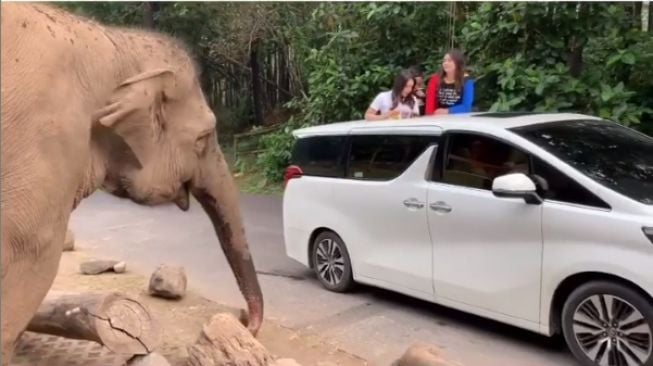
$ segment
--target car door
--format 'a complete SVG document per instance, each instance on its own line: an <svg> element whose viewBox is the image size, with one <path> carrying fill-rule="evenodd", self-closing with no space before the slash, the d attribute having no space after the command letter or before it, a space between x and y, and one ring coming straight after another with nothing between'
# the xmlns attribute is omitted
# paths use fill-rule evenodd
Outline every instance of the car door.
<svg viewBox="0 0 653 366"><path fill-rule="evenodd" d="M428 188L428 221L433 245L434 283L435 293L438 298L484 310L535 322L539 321L540 277L542 249L542 234L541 229L542 205L525 203L523 199L495 197L491 190L492 179L500 175L516 172L529 173L529 156L513 145L493 137L467 132L456 132L446 134L446 142L439 151L434 167L434 174Z"/></svg>
<svg viewBox="0 0 653 366"><path fill-rule="evenodd" d="M354 271L360 281L426 298L432 299L432 249L426 217L426 185L425 174L429 165L429 156L427 150L431 144L437 141L438 136L430 136L419 133L404 135L378 134L361 134L352 135L345 177L334 184L335 198L339 209L338 218L350 254Z"/></svg>

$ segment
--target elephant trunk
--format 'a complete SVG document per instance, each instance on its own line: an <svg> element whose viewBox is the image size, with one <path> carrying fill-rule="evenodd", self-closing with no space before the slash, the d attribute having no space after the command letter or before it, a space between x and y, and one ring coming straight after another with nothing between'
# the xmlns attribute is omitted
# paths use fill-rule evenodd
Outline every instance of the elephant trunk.
<svg viewBox="0 0 653 366"><path fill-rule="evenodd" d="M216 143L211 147L213 151L201 161L197 172L192 180L190 189L192 194L202 206L212 222L224 253L233 272L240 290L248 305L248 318L245 324L255 337L263 321L263 300L252 257L249 250L239 206L238 193L223 155Z"/></svg>

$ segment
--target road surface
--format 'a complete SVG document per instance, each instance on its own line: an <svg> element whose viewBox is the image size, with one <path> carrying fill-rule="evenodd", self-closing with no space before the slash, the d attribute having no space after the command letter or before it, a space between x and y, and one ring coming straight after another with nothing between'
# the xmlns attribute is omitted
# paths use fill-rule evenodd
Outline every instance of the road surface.
<svg viewBox="0 0 653 366"><path fill-rule="evenodd" d="M267 316L290 328L317 333L333 341L335 346L364 358L374 365L388 365L402 354L407 347L416 342L426 342L440 346L446 358L466 366L577 366L561 340L553 340L525 331L471 315L378 289L363 287L353 294L337 294L324 290L310 272L284 255L280 197L242 195L241 199L247 234L264 295ZM78 246L103 256L127 261L129 267L148 273L161 263L179 264L186 268L189 285L206 297L226 305L243 307L244 303L220 247L209 220L195 201L188 212L182 212L175 206L145 207L97 192L82 203L72 215L71 228L75 231Z"/></svg>

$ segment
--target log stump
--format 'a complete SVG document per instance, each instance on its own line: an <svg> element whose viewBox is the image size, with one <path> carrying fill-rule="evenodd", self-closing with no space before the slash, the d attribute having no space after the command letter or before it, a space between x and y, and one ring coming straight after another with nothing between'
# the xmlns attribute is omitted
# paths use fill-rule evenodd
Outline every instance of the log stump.
<svg viewBox="0 0 653 366"><path fill-rule="evenodd" d="M55 291L50 291L27 327L27 331L49 334L67 338L94 341L106 347L117 354L134 355L147 354L153 351L160 342L159 325L152 317L147 308L136 300L118 292L102 293L75 293Z"/></svg>
<svg viewBox="0 0 653 366"><path fill-rule="evenodd" d="M266 366L273 361L273 357L268 351L232 314L221 313L213 316L209 322L203 326L203 330L195 344L188 348L188 366L261 366Z"/></svg>

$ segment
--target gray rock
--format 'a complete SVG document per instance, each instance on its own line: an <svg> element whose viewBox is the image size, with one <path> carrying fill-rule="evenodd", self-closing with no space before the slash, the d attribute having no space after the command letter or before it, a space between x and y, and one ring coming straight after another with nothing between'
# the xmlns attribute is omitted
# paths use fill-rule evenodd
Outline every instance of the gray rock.
<svg viewBox="0 0 653 366"><path fill-rule="evenodd" d="M183 267L179 266L160 265L152 274L149 283L148 290L151 295L171 299L177 299L181 298L185 295L187 283L187 278Z"/></svg>
<svg viewBox="0 0 653 366"><path fill-rule="evenodd" d="M67 230L64 242L63 251L72 251L74 250L75 238L74 233L69 229L67 229Z"/></svg>
<svg viewBox="0 0 653 366"><path fill-rule="evenodd" d="M112 267L114 272L119 273L124 273L126 270L126 264L124 261L120 261L122 262L119 262Z"/></svg>
<svg viewBox="0 0 653 366"><path fill-rule="evenodd" d="M92 261L87 261L80 264L80 269L81 273L88 275L95 275L112 270L115 265L120 262L113 260L90 260Z"/></svg>
<svg viewBox="0 0 653 366"><path fill-rule="evenodd" d="M137 355L128 360L126 365L129 366L170 366L170 363L166 359L166 358L155 352L144 355Z"/></svg>

